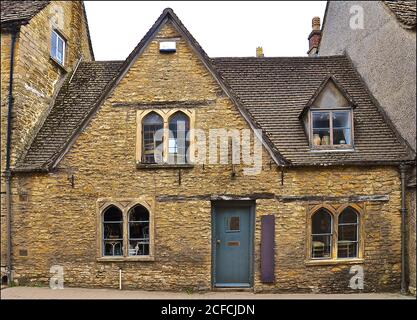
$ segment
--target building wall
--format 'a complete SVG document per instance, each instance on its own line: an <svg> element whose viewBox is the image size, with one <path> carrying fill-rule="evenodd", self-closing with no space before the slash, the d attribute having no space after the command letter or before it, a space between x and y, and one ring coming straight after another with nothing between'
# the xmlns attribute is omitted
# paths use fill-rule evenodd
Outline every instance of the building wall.
<svg viewBox="0 0 417 320"><path fill-rule="evenodd" d="M319 55L336 55L346 53L350 58L372 93L386 112L400 133L410 144L416 150L416 32L402 28L393 13L380 1L329 1L326 19L323 26L322 37L319 50ZM349 23L354 14L349 11L354 6L359 6L363 8L363 15L364 29L351 29Z"/></svg>
<svg viewBox="0 0 417 320"><path fill-rule="evenodd" d="M383 108L401 135L408 141L412 148L416 149L416 31L402 28L395 16L383 3L374 1L329 1L326 20L323 28L319 54L322 55L347 54L350 58L372 93ZM409 259L410 283L415 283L415 247L416 239L415 226L410 219L409 232L409 246L408 250L411 254ZM363 8L364 29L351 29L348 24L352 16L350 8L358 5ZM408 202L409 214L415 217L415 204Z"/></svg>
<svg viewBox="0 0 417 320"><path fill-rule="evenodd" d="M11 162L12 168L16 160L30 143L38 127L46 115L53 100L54 93L59 86L61 79L73 69L81 55L88 61L92 59L87 34L86 18L84 15L81 2L77 1L53 1L35 16L31 20L29 24L21 26L20 30L17 36L15 51L13 90L14 101L13 106L12 147ZM1 266L5 265L6 251L6 206L4 173L5 169L8 103L10 50L11 36L6 30L1 30L1 201L1 238ZM52 28L57 28L65 37L67 41L65 68L61 67L50 58L50 38Z"/></svg>
<svg viewBox="0 0 417 320"><path fill-rule="evenodd" d="M407 240L408 244L408 253L409 279L409 290L412 294L416 295L416 187L415 185L408 188L407 193L407 211L408 221L407 225L408 229L407 232L408 236Z"/></svg>
<svg viewBox="0 0 417 320"><path fill-rule="evenodd" d="M315 196L319 195L339 197L382 194L388 195L390 200L359 202L365 211L365 261L362 265L365 270L365 291L397 291L400 285L400 182L397 169L388 167L372 167L292 168L282 174L263 149L263 171L255 176L243 175L244 165L236 165L237 178L231 179L232 165L201 165L181 170L181 184L178 169L137 169L135 161L136 131L136 108L129 106L113 106L112 103L134 103L180 101L192 102L206 100L196 110L196 127L207 132L211 128L248 129L247 124L185 41L181 38L177 45L177 54L159 54L157 41L153 40L136 61L113 92L104 103L61 162L57 171L49 174L20 175L14 189L13 251L15 280L20 284L49 283L51 265L63 265L65 286L118 288L119 268L122 268L123 288L155 290L209 290L211 285L211 203L204 195L241 195L267 193L279 196ZM306 266L306 219L308 207L317 203L301 200L287 201L272 199L256 199L255 251L255 291L292 292L339 292L348 291L350 263L339 263L335 265ZM153 204L155 253L154 261L102 262L97 255L98 200L103 198L123 202L133 198L141 198ZM268 285L260 283L260 216L272 213L276 218L276 249L275 284ZM164 25L157 38L181 36L169 25ZM347 200L337 199L330 204L345 204ZM174 197L181 196L183 201Z"/></svg>

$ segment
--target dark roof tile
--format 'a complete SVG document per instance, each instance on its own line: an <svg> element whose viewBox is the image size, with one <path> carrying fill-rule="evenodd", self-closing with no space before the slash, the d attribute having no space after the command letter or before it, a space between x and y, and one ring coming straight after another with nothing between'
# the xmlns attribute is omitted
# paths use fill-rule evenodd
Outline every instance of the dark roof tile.
<svg viewBox="0 0 417 320"><path fill-rule="evenodd" d="M49 4L50 1L0 1L1 16L0 14L1 25L10 24L10 23L17 24L22 24L26 23L34 16Z"/></svg>
<svg viewBox="0 0 417 320"><path fill-rule="evenodd" d="M395 15L397 19L401 24L404 28L411 29L416 29L416 1L383 1L388 7Z"/></svg>

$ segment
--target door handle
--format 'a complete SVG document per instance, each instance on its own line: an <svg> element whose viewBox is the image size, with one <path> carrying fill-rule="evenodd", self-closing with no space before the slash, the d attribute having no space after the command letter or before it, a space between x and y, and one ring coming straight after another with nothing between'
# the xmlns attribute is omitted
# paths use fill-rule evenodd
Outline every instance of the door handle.
<svg viewBox="0 0 417 320"><path fill-rule="evenodd" d="M218 239L217 238L216 242L219 246L220 245L221 241Z"/></svg>

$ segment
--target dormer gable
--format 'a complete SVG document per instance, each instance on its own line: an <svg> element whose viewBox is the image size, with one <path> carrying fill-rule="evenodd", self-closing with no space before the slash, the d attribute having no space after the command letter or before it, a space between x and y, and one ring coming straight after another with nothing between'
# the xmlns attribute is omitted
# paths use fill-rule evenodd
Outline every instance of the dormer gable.
<svg viewBox="0 0 417 320"><path fill-rule="evenodd" d="M299 117L303 124L305 132L312 150L349 149L353 149L353 110L356 104L344 88L340 84L333 75L328 75L319 86L300 114Z"/></svg>

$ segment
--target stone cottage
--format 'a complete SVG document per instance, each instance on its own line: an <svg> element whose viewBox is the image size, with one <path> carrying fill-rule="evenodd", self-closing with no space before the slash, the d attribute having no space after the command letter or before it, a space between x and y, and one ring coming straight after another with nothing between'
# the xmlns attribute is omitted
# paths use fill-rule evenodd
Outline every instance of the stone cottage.
<svg viewBox="0 0 417 320"><path fill-rule="evenodd" d="M387 116L412 149L416 151L416 1L328 1L322 28L315 32L314 39L320 38L313 52L321 56L344 54L348 56L371 92ZM406 271L409 275L408 283L410 291L416 293L416 214L415 210L416 196L416 169L415 165L405 169L407 184L407 208L406 217L408 229L405 244L407 248L405 257L408 261L408 267Z"/></svg>
<svg viewBox="0 0 417 320"><path fill-rule="evenodd" d="M343 55L324 57L280 57L210 58L171 9L166 8L125 61L95 61L89 39L87 22L82 2L46 2L41 3L23 2L17 11L11 2L2 3L2 143L2 191L2 256L3 280L20 284L49 283L51 276L61 276L66 286L97 287L156 290L203 290L244 288L258 292L313 292L398 291L401 285L401 236L404 225L401 212L405 202L400 168L413 162L415 155L377 104L349 59Z"/></svg>

